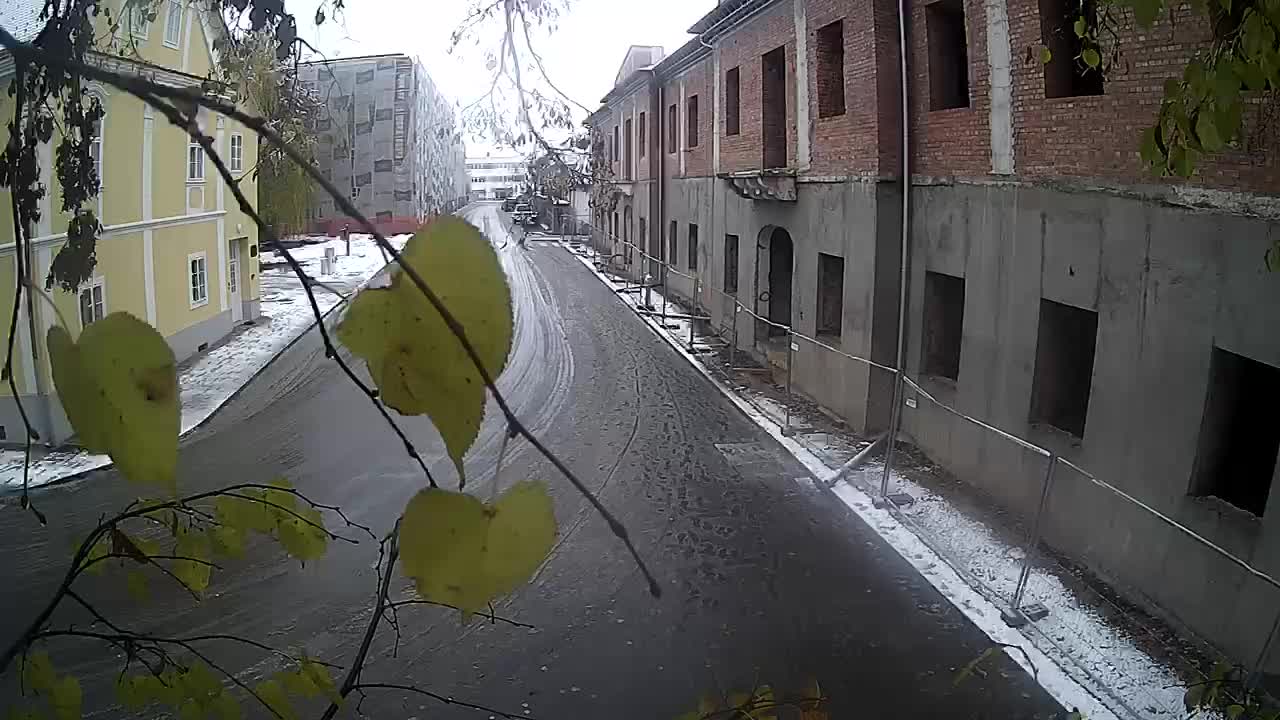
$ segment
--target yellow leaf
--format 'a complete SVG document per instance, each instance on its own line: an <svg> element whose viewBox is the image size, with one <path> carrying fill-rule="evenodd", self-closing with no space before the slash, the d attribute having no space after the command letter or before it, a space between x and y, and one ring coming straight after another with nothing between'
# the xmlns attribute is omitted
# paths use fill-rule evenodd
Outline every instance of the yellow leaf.
<svg viewBox="0 0 1280 720"><path fill-rule="evenodd" d="M340 703L342 698L330 673L329 668L314 661L304 658L301 664L301 671L308 676L320 693L332 702Z"/></svg>
<svg viewBox="0 0 1280 720"><path fill-rule="evenodd" d="M427 414L432 419L461 475L463 457L478 433L484 412L485 392L480 374L439 313L401 269L394 270L390 287L365 289L352 302L337 331L341 341L364 360L385 404L406 415ZM420 275L459 322L489 375L495 379L505 366L511 343L513 325L510 292L499 261L491 245L477 229L457 217L447 216L430 221L409 242L403 250L404 261Z"/></svg>
<svg viewBox="0 0 1280 720"><path fill-rule="evenodd" d="M211 557L211 542L208 535L202 531L187 531L180 534L174 549L174 555L188 559L172 561L172 573L190 589L196 592L201 592L207 589L212 568L208 563Z"/></svg>
<svg viewBox="0 0 1280 720"><path fill-rule="evenodd" d="M162 336L151 326L127 313L117 311L90 325L75 342L60 325L49 329L47 343L55 385L68 417L81 443L91 452L107 452L125 477L134 482L158 484L172 491L176 484L177 447L180 422L178 385L174 355Z"/></svg>
<svg viewBox="0 0 1280 720"><path fill-rule="evenodd" d="M29 654L24 658L22 669L24 685L40 693L51 691L57 681L57 676L48 653L40 651Z"/></svg>
<svg viewBox="0 0 1280 720"><path fill-rule="evenodd" d="M215 498L214 503L216 516L219 522L228 527L264 532L269 532L275 528L275 519L267 505L254 499L246 499L260 497L260 495L250 490L236 491L246 497L230 496L219 496Z"/></svg>
<svg viewBox="0 0 1280 720"><path fill-rule="evenodd" d="M422 490L410 501L402 518L400 540L402 571L416 581L418 592L425 599L453 605L467 614L482 609L492 598L510 593L529 578L546 557L556 537L556 523L550 497L542 483L522 482L512 487L493 505L487 505L469 495L436 489Z"/></svg>
<svg viewBox="0 0 1280 720"><path fill-rule="evenodd" d="M277 529L279 542L290 555L304 562L321 557L326 552L328 536L323 529L323 519L320 512L314 508L307 507L295 510L301 518L290 515L280 520Z"/></svg>
<svg viewBox="0 0 1280 720"><path fill-rule="evenodd" d="M79 680L72 676L63 676L54 685L49 693L49 699L54 711L54 716L59 720L77 720L81 719L82 690Z"/></svg>

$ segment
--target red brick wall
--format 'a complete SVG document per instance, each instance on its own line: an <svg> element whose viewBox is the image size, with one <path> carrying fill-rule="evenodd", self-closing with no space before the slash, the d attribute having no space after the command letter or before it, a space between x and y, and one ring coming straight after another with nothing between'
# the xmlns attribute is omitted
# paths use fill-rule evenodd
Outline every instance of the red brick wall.
<svg viewBox="0 0 1280 720"><path fill-rule="evenodd" d="M991 171L991 154L989 121L991 108L989 68L987 57L986 11L982 0L963 0L967 40L969 91L969 107L930 111L929 49L927 40L926 7L935 0L912 0L910 74L912 89L912 148L913 173L935 176L982 176Z"/></svg>
<svg viewBox="0 0 1280 720"><path fill-rule="evenodd" d="M1033 55L1041 40L1038 0L1009 0L1014 92L1015 168L1018 176L1036 178L1072 176L1100 178L1122 182L1152 182L1158 180L1143 167L1137 153L1141 132L1157 117L1165 79L1179 76L1194 48L1203 42L1206 30L1195 24L1185 7L1172 24L1166 16L1149 30L1136 30L1129 15L1119 40L1132 66L1114 70L1106 82L1103 96L1045 99L1042 67L1035 58L1027 61L1029 49ZM1190 184L1271 193L1280 193L1280 154L1273 148L1269 153L1228 151L1201 163ZM1245 128L1252 121L1246 113Z"/></svg>
<svg viewBox="0 0 1280 720"><path fill-rule="evenodd" d="M811 155L811 175L836 175L893 172L892 161L897 155L895 139L887 144L881 140L884 133L895 138L898 134L897 65L878 65L879 58L888 50L893 63L897 63L896 46L896 12L892 3L881 0L809 0L806 7L810 96L810 114L814 127ZM845 114L820 118L817 86L819 68L817 30L842 17L844 41ZM884 23L886 9L892 24Z"/></svg>
<svg viewBox="0 0 1280 720"><path fill-rule="evenodd" d="M796 147L796 92L794 18L791 2L782 2L765 11L717 42L720 49L720 74L738 65L740 76L740 135L725 136L723 114L716 131L720 136L720 171L727 172L760 168L762 164L761 133L761 55L785 44L786 76L788 165L793 167L797 164ZM725 101L723 76L720 83L721 104Z"/></svg>

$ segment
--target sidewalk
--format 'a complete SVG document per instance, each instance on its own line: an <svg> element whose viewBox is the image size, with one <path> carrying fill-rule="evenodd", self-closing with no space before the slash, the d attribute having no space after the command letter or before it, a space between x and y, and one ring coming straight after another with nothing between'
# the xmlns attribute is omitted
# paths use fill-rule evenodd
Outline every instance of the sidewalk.
<svg viewBox="0 0 1280 720"><path fill-rule="evenodd" d="M178 368L181 397L181 432L183 436L203 423L255 376L266 365L313 324L314 315L300 281L281 256L272 251L261 254L260 277L261 317L240 326L214 347L183 362ZM345 244L338 237L302 236L291 251L309 276L328 287L312 288L322 313L329 310L342 300L331 291L335 290L347 295L377 273L386 264L383 256L370 235L352 234L350 257L345 256ZM34 448L30 472L30 487L37 487L111 465L110 457L67 447L50 450ZM21 448L0 451L0 493L21 489L25 453ZM320 275L325 248L332 247L337 256L332 274ZM400 249L408 240L409 234L389 238Z"/></svg>
<svg viewBox="0 0 1280 720"><path fill-rule="evenodd" d="M911 496L911 503L892 511L876 505L883 465L883 451L833 485L831 493L878 532L934 586L994 640L1023 650L1008 653L1067 708L1079 708L1089 718L1184 718L1183 691L1206 665L1205 648L1179 637L1167 625L1123 600L1101 581L1064 558L1045 556L1034 562L1027 595L1047 608L1049 615L1018 630L1005 625L995 598L1006 597L1017 582L1025 551L1026 530L903 441L894 450L899 457L890 476L890 491ZM768 431L819 478L825 478L871 443L800 395L788 396L765 368L743 369L757 364L743 351L736 351L731 365L728 344L702 322L640 315L751 418ZM647 297L653 308L665 307L668 314L690 314L686 302L668 297L664 303L660 286L641 291L634 281L601 272L591 247L573 242L565 246L614 291L622 302L639 310ZM813 487L823 484L807 477L796 482Z"/></svg>

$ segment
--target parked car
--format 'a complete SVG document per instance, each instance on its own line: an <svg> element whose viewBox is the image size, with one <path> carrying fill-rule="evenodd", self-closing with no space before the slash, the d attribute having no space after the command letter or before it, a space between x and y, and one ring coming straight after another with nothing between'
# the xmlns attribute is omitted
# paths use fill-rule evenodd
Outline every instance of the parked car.
<svg viewBox="0 0 1280 720"><path fill-rule="evenodd" d="M531 205L524 203L517 203L512 214L512 219L513 223L525 226L535 223L536 218L536 214Z"/></svg>
<svg viewBox="0 0 1280 720"><path fill-rule="evenodd" d="M501 208L503 211L510 212L515 208L516 204L516 200L513 198L507 198L503 200Z"/></svg>

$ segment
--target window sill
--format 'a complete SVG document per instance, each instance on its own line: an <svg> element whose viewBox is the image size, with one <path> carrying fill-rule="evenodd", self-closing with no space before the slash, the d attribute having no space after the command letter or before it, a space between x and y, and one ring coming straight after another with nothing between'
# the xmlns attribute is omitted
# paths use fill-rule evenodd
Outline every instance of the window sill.
<svg viewBox="0 0 1280 720"><path fill-rule="evenodd" d="M179 43L175 42L171 43L167 41L163 41L163 45L164 47L177 50L179 47Z"/></svg>
<svg viewBox="0 0 1280 720"><path fill-rule="evenodd" d="M208 305L209 301L207 297L205 299L199 302L189 304L189 309L194 310Z"/></svg>
<svg viewBox="0 0 1280 720"><path fill-rule="evenodd" d="M201 186L205 184L207 180L201 179L186 179L186 186Z"/></svg>

